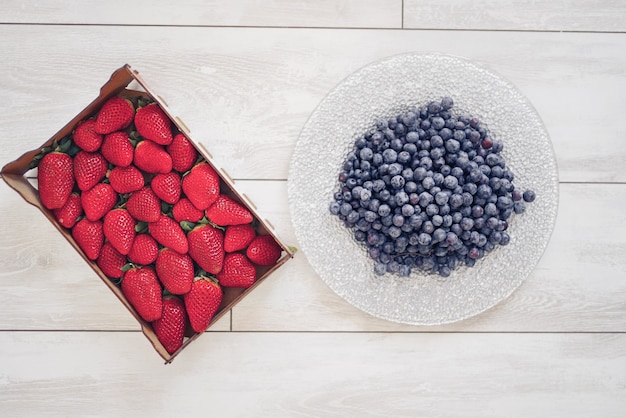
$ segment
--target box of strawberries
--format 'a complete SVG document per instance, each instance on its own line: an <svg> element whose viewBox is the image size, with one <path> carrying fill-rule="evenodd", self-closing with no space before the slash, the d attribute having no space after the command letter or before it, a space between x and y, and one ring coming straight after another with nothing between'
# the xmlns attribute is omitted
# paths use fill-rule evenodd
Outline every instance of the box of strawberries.
<svg viewBox="0 0 626 418"><path fill-rule="evenodd" d="M271 225L258 215L256 207L237 191L232 180L212 163L210 154L194 143L181 119L172 115L163 99L150 90L137 71L126 65L113 73L109 81L101 88L100 95L79 114L39 148L28 152L2 168L2 178L29 203L38 207L80 254L138 321L144 334L167 363L292 256L292 252L273 232Z"/></svg>

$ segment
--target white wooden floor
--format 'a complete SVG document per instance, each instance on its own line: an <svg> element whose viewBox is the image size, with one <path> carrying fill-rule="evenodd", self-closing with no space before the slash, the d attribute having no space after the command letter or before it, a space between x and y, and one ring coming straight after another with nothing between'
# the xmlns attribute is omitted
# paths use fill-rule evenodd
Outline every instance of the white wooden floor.
<svg viewBox="0 0 626 418"><path fill-rule="evenodd" d="M284 241L297 247L287 203L286 179L290 157L302 125L325 94L349 73L374 60L401 52L430 50L465 56L493 69L514 83L534 104L548 128L557 156L561 178L558 220L549 248L534 272L510 298L484 314L456 324L431 328L392 324L361 313L331 292L314 272L301 252L168 366L164 366L126 310L36 209L26 204L4 182L0 187L0 417L164 416L291 417L626 417L626 58L626 2L617 0L511 1L504 4L487 0L308 0L108 1L52 0L47 2L4 0L0 6L0 165L43 143L93 99L112 71L125 63L131 63L189 126L192 137L204 144L271 221Z"/></svg>

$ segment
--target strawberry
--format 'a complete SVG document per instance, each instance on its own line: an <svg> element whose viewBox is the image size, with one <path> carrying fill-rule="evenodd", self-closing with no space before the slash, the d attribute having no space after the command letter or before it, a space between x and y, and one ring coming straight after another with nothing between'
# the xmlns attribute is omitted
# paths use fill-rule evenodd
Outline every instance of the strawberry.
<svg viewBox="0 0 626 418"><path fill-rule="evenodd" d="M193 282L191 291L183 296L185 305L190 323L193 330L198 333L204 332L208 327L213 317L219 308L222 300L223 294L222 289L216 281L205 277L198 277Z"/></svg>
<svg viewBox="0 0 626 418"><path fill-rule="evenodd" d="M100 219L115 206L118 196L110 184L102 183L98 183L92 188L82 193L81 198L81 202L86 218L92 221L96 221Z"/></svg>
<svg viewBox="0 0 626 418"><path fill-rule="evenodd" d="M112 164L116 166L123 167L129 166L133 162L135 149L127 133L122 131L117 131L107 134L104 138L102 145L101 152L106 159Z"/></svg>
<svg viewBox="0 0 626 418"><path fill-rule="evenodd" d="M101 154L96 152L94 153L84 151L80 151L75 155L73 162L73 168L76 181L78 188L82 191L89 190L101 181L105 176L108 168L108 164L106 160Z"/></svg>
<svg viewBox="0 0 626 418"><path fill-rule="evenodd" d="M209 224L201 224L196 226L193 230L188 233L187 238L189 242L189 254L194 261L203 269L209 273L216 274L222 269L224 257L223 238L223 233L218 229Z"/></svg>
<svg viewBox="0 0 626 418"><path fill-rule="evenodd" d="M103 136L95 132L96 119L87 119L78 124L73 133L73 142L84 151L91 152L97 151L100 147L103 140Z"/></svg>
<svg viewBox="0 0 626 418"><path fill-rule="evenodd" d="M162 290L157 278L154 268L147 266L132 268L125 272L121 284L121 288L122 292L128 301L145 321L150 322L154 321L160 318L162 314Z"/></svg>
<svg viewBox="0 0 626 418"><path fill-rule="evenodd" d="M169 354L173 354L182 346L184 338L185 330L187 326L187 315L185 311L184 303L177 297L169 295L163 298L162 307L162 313L160 318L152 322L153 329L158 339Z"/></svg>
<svg viewBox="0 0 626 418"><path fill-rule="evenodd" d="M149 186L145 186L139 190L132 193L126 203L126 207L129 212L136 220L146 222L155 222L161 215L161 205L160 201Z"/></svg>
<svg viewBox="0 0 626 418"><path fill-rule="evenodd" d="M172 209L172 215L175 220L179 223L185 221L196 223L202 219L204 215L203 211L199 210L193 205L189 199L182 197L179 201L175 203Z"/></svg>
<svg viewBox="0 0 626 418"><path fill-rule="evenodd" d="M254 263L261 266L269 266L274 264L280 257L282 250L280 246L276 242L272 236L268 235L260 235L255 237L246 250L247 257Z"/></svg>
<svg viewBox="0 0 626 418"><path fill-rule="evenodd" d="M159 251L157 242L148 234L138 234L133 241L130 251L128 254L128 259L133 263L141 265L147 265L156 261Z"/></svg>
<svg viewBox="0 0 626 418"><path fill-rule="evenodd" d="M225 195L220 194L215 201L205 212L205 214L210 221L217 225L221 226L247 224L252 222L253 218L251 212L242 205L231 198Z"/></svg>
<svg viewBox="0 0 626 418"><path fill-rule="evenodd" d="M248 288L256 281L256 270L253 264L248 260L244 254L238 253L230 253L225 256L223 268L216 276L221 286L228 287Z"/></svg>
<svg viewBox="0 0 626 418"><path fill-rule="evenodd" d="M157 103L152 103L138 109L135 118L135 126L139 134L145 138L161 145L169 145L173 140L171 128L171 121L169 118Z"/></svg>
<svg viewBox="0 0 626 418"><path fill-rule="evenodd" d="M134 108L132 104L129 100L117 97L112 97L105 102L101 108L97 116L95 126L95 132L101 134L108 134L115 131L121 130L129 126L131 123L135 114Z"/></svg>
<svg viewBox="0 0 626 418"><path fill-rule="evenodd" d="M39 163L38 168L38 188L41 201L44 206L51 210L63 207L72 192L75 183L72 158L68 154L57 152L51 152L43 157Z"/></svg>
<svg viewBox="0 0 626 418"><path fill-rule="evenodd" d="M92 260L96 260L100 254L104 241L103 227L101 221L91 221L88 219L84 218L77 223L72 230L72 235L77 244L84 252L88 259Z"/></svg>
<svg viewBox="0 0 626 418"><path fill-rule="evenodd" d="M133 192L141 189L144 185L144 178L142 173L133 165L130 165L126 167L115 167L110 171L108 176L110 184L117 193L124 194Z"/></svg>
<svg viewBox="0 0 626 418"><path fill-rule="evenodd" d="M135 147L134 163L138 168L148 173L154 174L157 173L169 173L172 169L172 160L170 155L165 151L164 147L148 140L143 140Z"/></svg>
<svg viewBox="0 0 626 418"><path fill-rule="evenodd" d="M197 209L204 210L208 208L218 197L220 189L220 180L219 176L211 166L206 162L201 162L193 167L190 172L183 177L182 184L182 188L184 193Z"/></svg>
<svg viewBox="0 0 626 418"><path fill-rule="evenodd" d="M103 246L97 260L97 264L105 275L112 279L118 279L122 277L124 273L122 269L127 262L126 257L118 252L108 241Z"/></svg>
<svg viewBox="0 0 626 418"><path fill-rule="evenodd" d="M172 204L177 203L180 198L182 192L180 176L174 172L170 172L168 173L159 173L152 178L151 185L154 192L159 198L167 203Z"/></svg>
<svg viewBox="0 0 626 418"><path fill-rule="evenodd" d="M231 225L226 228L224 238L224 250L227 252L234 252L246 249L255 237L256 233L251 224L243 224L241 225Z"/></svg>
<svg viewBox="0 0 626 418"><path fill-rule="evenodd" d="M118 252L124 255L129 253L136 235L135 226L136 226L136 222L126 209L119 208L117 209L113 209L104 216L103 225L104 236Z"/></svg>
<svg viewBox="0 0 626 418"><path fill-rule="evenodd" d="M166 148L167 152L171 155L173 164L173 169L181 173L185 173L191 169L198 158L198 154L195 148L190 141L185 135L179 133L174 137L172 142Z"/></svg>
<svg viewBox="0 0 626 418"><path fill-rule="evenodd" d="M72 193L69 197L65 204L62 208L56 209L53 210L53 213L60 224L66 228L72 228L76 223L78 219L83 213L80 195L77 193Z"/></svg>
<svg viewBox="0 0 626 418"><path fill-rule="evenodd" d="M148 225L149 232L156 241L164 247L168 247L181 254L184 254L188 252L189 246L187 238L183 230L179 224L171 218L165 215L161 214L158 220L154 222L150 222Z"/></svg>
<svg viewBox="0 0 626 418"><path fill-rule="evenodd" d="M173 294L181 295L190 291L194 276L194 264L192 259L186 254L181 254L168 248L164 248L159 251L155 266L156 272L159 279L167 291Z"/></svg>

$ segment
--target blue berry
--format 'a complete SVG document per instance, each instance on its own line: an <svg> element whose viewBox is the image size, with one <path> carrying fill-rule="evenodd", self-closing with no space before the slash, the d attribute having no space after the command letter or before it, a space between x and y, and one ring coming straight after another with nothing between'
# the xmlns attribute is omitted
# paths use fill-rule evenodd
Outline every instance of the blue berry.
<svg viewBox="0 0 626 418"><path fill-rule="evenodd" d="M523 192L523 200L526 202L532 202L535 200L536 196L535 192L531 190L527 190Z"/></svg>

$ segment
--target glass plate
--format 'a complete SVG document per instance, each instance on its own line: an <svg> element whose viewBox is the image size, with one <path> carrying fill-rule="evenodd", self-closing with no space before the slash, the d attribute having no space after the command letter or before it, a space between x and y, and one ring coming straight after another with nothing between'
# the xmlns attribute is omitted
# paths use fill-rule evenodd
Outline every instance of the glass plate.
<svg viewBox="0 0 626 418"><path fill-rule="evenodd" d="M433 325L455 322L481 313L509 296L530 273L539 261L549 241L557 215L558 195L558 175L556 162L549 136L537 112L517 88L497 74L467 59L436 53L410 53L390 57L367 65L346 78L327 95L314 111L303 128L292 156L288 180L288 195L291 214L299 246L321 279L337 294L356 307L374 316L395 322L419 325ZM328 207L338 186L337 176L344 159L357 137L374 128L376 119L395 116L413 106L420 106L439 99L449 95L455 102L453 113L469 113L486 124L492 136L504 142L502 154L515 176L514 183L519 190L533 189L538 196L523 214L511 216L509 230L511 240L509 245L497 248L472 267L456 268L448 278L414 271L409 278L388 274L379 277L373 273L373 261L367 256L365 247L354 240L352 234L336 216L330 215Z"/></svg>

